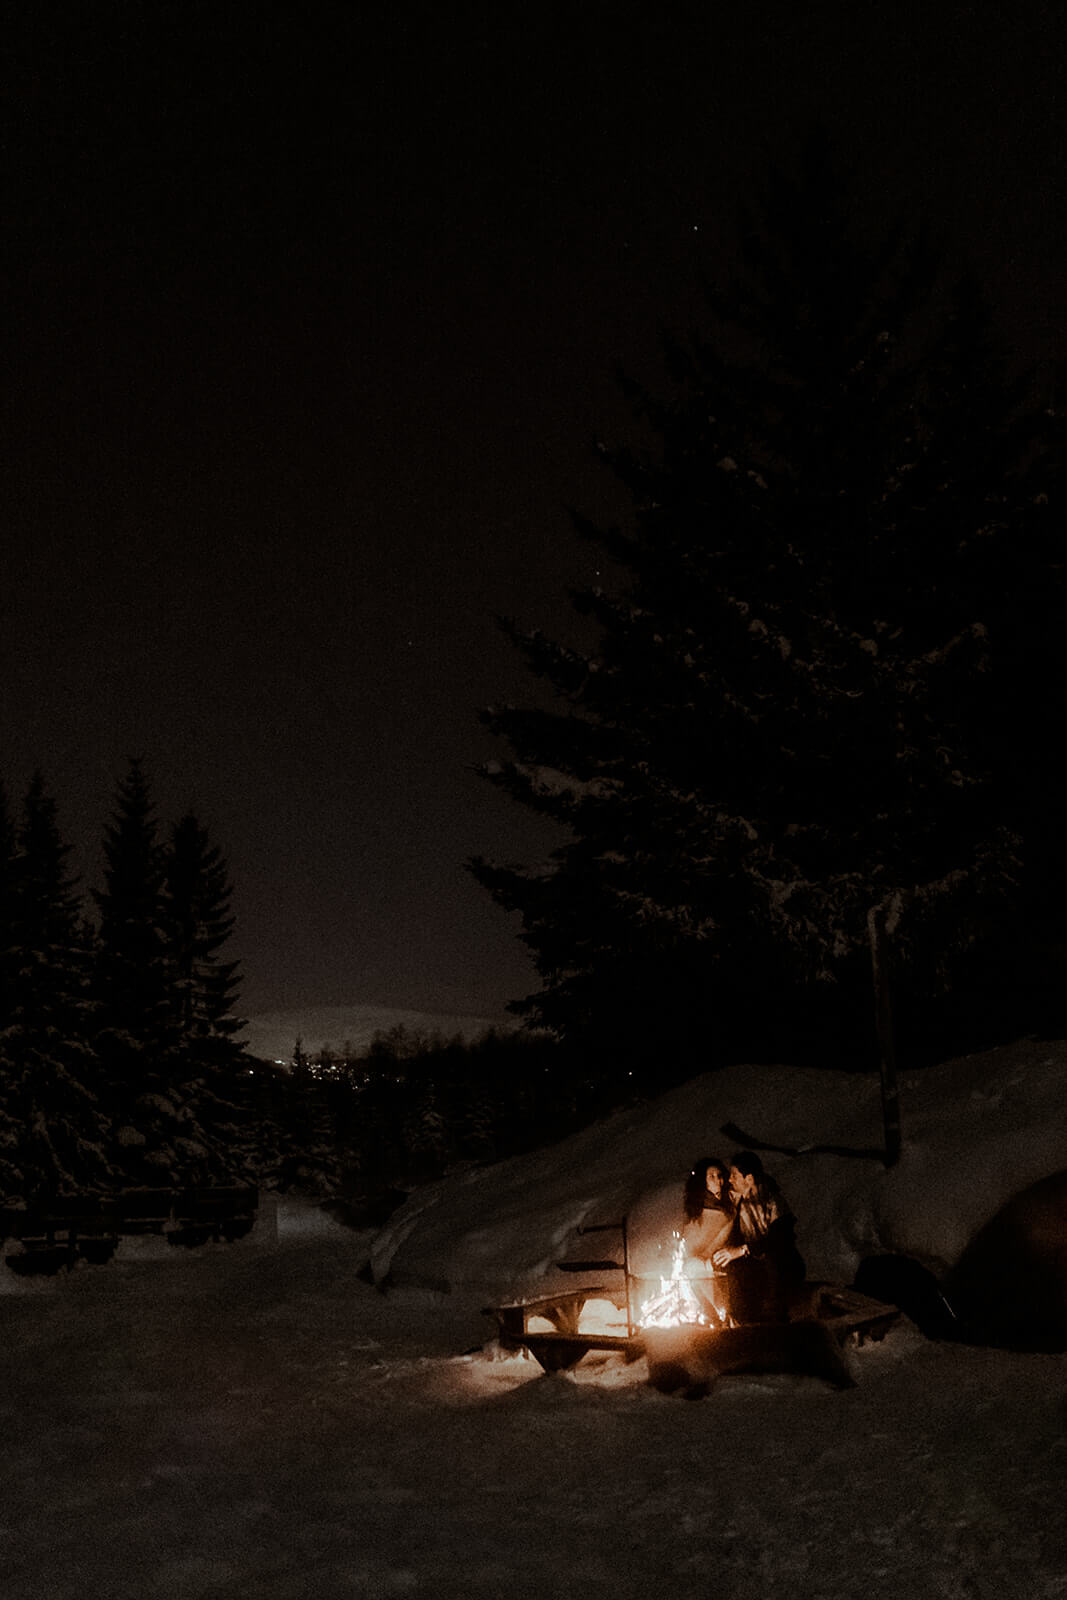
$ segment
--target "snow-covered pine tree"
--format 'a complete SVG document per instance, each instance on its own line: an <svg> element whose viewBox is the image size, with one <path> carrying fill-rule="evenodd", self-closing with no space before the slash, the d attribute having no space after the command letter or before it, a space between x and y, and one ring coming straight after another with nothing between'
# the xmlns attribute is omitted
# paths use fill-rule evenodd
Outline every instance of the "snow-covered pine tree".
<svg viewBox="0 0 1067 1600"><path fill-rule="evenodd" d="M1053 402L1042 416L1041 438L1034 442L1025 488L1010 509L1010 531L1017 555L997 573L997 609L991 631L997 653L993 689L997 705L989 726L998 746L993 766L1005 806L1022 840L1017 911L984 974L987 993L1001 996L1005 1004L1001 1032L1005 1037L1033 1031L1060 1038L1067 1027L1067 943L1063 936L1063 907L1067 889L1067 831L1063 824L1061 749L1067 718L1067 653L1063 646L1067 620L1067 526L1064 515L1067 468L1067 367L1064 363L1056 377Z"/></svg>
<svg viewBox="0 0 1067 1600"><path fill-rule="evenodd" d="M39 773L27 791L9 882L9 932L13 956L10 1010L0 1041L2 1076L0 1083L0 1188L27 1201L108 1187L112 1175L108 1161L109 1109L91 1036L89 933L82 918L80 900L67 866L69 847L60 840L55 803L46 793Z"/></svg>
<svg viewBox="0 0 1067 1600"><path fill-rule="evenodd" d="M238 962L222 960L222 951L235 923L229 907L232 892L223 858L197 819L189 813L171 828L161 859L159 917L167 1016L165 1037L150 1068L155 1084L133 1100L133 1121L145 1139L144 1160L150 1160L160 1179L177 1185L243 1180L249 1175L252 1136L247 1062L236 1036L243 1024L233 1013L238 980Z"/></svg>
<svg viewBox="0 0 1067 1600"><path fill-rule="evenodd" d="M99 949L95 979L103 1028L126 1037L134 1054L166 1040L170 1023L167 976L161 920L162 857L155 811L140 760L131 760L128 773L119 785L115 812L104 838L104 889L93 893L99 915Z"/></svg>
<svg viewBox="0 0 1067 1600"><path fill-rule="evenodd" d="M21 1125L10 1104L16 1071L8 1050L7 1031L13 1016L15 960L14 933L14 898L15 836L4 785L0 780L0 1199L21 1193L21 1173L18 1160Z"/></svg>
<svg viewBox="0 0 1067 1600"><path fill-rule="evenodd" d="M119 785L115 811L104 837L104 888L94 893L100 921L94 981L100 1024L98 1047L109 1081L114 1107L114 1158L128 1186L172 1186L177 1180L172 1144L185 1113L179 1097L171 1092L170 1071L175 1035L162 926L162 890L163 862L155 811L140 760L131 760L128 772Z"/></svg>
<svg viewBox="0 0 1067 1600"><path fill-rule="evenodd" d="M741 1049L796 1050L804 1010L822 1048L836 1018L845 1020L854 1059L866 1056L858 1009L869 1010L868 911L883 906L905 989L923 997L953 982L953 957L988 932L1011 898L1021 842L1002 769L1002 703L993 691L1005 575L1025 561L1036 432L991 355L974 295L938 287L923 242L868 245L859 238L822 152L814 145L795 179L774 178L764 216L746 229L746 279L712 302L712 333L667 348L676 394L665 404L633 391L659 441L650 451L604 453L634 499L633 528L604 531L580 524L626 575L621 593L586 592L575 599L600 630L600 650L590 655L508 624L509 634L556 699L552 708L493 708L484 719L513 752L486 774L526 807L561 824L566 838L546 865L523 869L475 860L471 869L501 905L520 914L543 987L515 1008L612 1064L654 1082Z"/></svg>
<svg viewBox="0 0 1067 1600"><path fill-rule="evenodd" d="M244 1023L233 1014L239 982L239 962L220 959L235 923L230 907L232 891L223 857L195 816L189 814L172 827L164 862L162 889L162 922L170 1001L177 1038L218 1062L231 1062L244 1053L236 1038Z"/></svg>
<svg viewBox="0 0 1067 1600"><path fill-rule="evenodd" d="M16 969L14 947L14 887L16 840L5 787L0 780L0 1030L6 1026L12 1014L14 1003L14 977Z"/></svg>

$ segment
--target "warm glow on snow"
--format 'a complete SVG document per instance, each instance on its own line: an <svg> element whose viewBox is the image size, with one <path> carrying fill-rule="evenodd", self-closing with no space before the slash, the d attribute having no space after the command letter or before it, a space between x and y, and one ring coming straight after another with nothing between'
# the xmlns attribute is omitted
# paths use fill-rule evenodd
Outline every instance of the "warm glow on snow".
<svg viewBox="0 0 1067 1600"><path fill-rule="evenodd" d="M584 1333L623 1336L627 1335L627 1324L625 1310L615 1305L612 1301L602 1298L595 1298L587 1301L583 1307L579 1322L579 1331Z"/></svg>

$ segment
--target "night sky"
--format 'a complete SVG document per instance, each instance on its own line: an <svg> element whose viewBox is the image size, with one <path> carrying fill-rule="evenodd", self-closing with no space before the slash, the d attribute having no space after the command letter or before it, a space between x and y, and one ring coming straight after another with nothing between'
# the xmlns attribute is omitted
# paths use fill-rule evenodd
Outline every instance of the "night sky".
<svg viewBox="0 0 1067 1600"><path fill-rule="evenodd" d="M699 317L698 267L722 273L738 200L819 116L857 177L870 217L928 214L947 249L975 262L1020 363L1064 355L1066 28L1058 3L655 3L630 0L445 8L319 4L283 9L223 1L3 5L3 557L0 575L0 772L15 802L39 764L87 887L99 874L99 840L128 757L142 756L163 822L194 807L226 854L234 881L245 1012L363 1002L492 1015L536 981L513 926L462 869L469 854L536 859L552 840L470 770L495 750L476 719L480 706L533 691L493 620L501 612L573 637L566 588L595 580L596 553L573 540L567 504L608 520L625 509L590 448L629 429L614 370L657 381L657 327L687 328Z"/></svg>

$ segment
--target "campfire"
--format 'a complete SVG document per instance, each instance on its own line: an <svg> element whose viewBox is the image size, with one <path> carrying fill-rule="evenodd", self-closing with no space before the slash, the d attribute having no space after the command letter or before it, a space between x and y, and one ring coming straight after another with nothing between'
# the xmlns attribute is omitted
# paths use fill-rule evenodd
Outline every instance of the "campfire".
<svg viewBox="0 0 1067 1600"><path fill-rule="evenodd" d="M634 1323L641 1328L670 1328L688 1325L716 1328L725 1323L725 1312L717 1306L712 1313L702 1304L684 1270L684 1241L677 1231L673 1234L676 1241L673 1257L670 1277L660 1277L660 1291L644 1299Z"/></svg>

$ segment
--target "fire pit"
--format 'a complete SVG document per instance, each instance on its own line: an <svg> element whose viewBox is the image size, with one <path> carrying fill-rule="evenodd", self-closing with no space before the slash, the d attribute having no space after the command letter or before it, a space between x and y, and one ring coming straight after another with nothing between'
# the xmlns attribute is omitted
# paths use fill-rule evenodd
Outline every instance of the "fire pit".
<svg viewBox="0 0 1067 1600"><path fill-rule="evenodd" d="M723 1273L711 1273L695 1280L686 1275L684 1241L676 1232L670 1276L660 1277L658 1290L647 1289L645 1294L638 1298L638 1310L634 1318L635 1326L644 1330L687 1326L720 1328L728 1321ZM696 1281L706 1286L703 1297L694 1286Z"/></svg>
<svg viewBox="0 0 1067 1600"><path fill-rule="evenodd" d="M705 1393L717 1376L729 1372L798 1372L819 1376L840 1387L854 1383L841 1352L842 1344L882 1339L899 1315L898 1310L850 1290L830 1285L810 1285L808 1314L801 1320L778 1324L729 1325L713 1277L707 1307L686 1277L680 1239L675 1247L670 1277L638 1278L629 1272L625 1218L620 1224L600 1225L594 1232L616 1227L622 1235L622 1261L560 1262L565 1271L621 1272L623 1283L613 1288L598 1283L486 1309L496 1322L501 1346L528 1351L548 1373L574 1368L590 1350L617 1352L630 1362L647 1355L650 1383L668 1392Z"/></svg>

